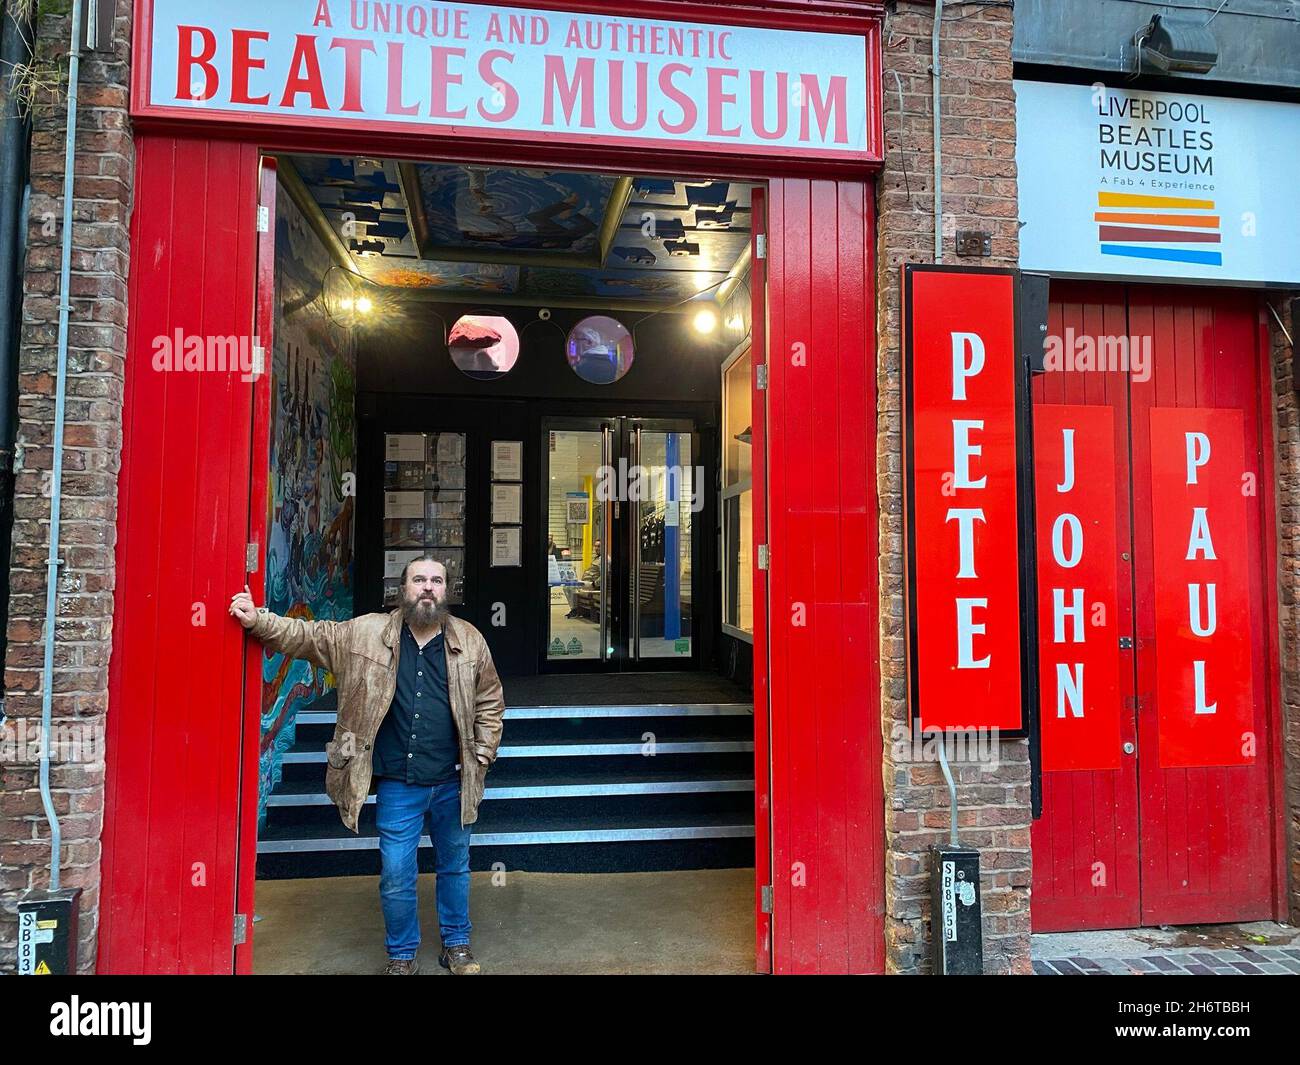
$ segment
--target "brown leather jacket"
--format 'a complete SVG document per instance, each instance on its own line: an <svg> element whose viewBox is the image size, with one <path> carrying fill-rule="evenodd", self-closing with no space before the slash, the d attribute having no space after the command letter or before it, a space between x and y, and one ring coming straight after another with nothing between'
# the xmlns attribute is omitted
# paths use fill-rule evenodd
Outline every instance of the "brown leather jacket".
<svg viewBox="0 0 1300 1065"><path fill-rule="evenodd" d="M359 815L371 786L373 741L395 695L402 611L369 614L344 622L306 620L281 617L262 608L249 632L266 647L293 658L304 658L334 673L338 692L337 721L333 739L327 743L326 791L339 810L344 825L356 832ZM461 826L475 822L487 771L476 755L494 762L501 739L504 704L501 683L484 637L473 625L459 618L449 618L444 631L451 710L460 739Z"/></svg>

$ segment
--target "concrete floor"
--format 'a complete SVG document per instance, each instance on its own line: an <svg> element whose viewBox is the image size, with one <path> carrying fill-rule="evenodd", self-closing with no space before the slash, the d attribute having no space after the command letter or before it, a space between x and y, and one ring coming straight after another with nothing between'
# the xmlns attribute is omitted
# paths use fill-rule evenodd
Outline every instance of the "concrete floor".
<svg viewBox="0 0 1300 1065"><path fill-rule="evenodd" d="M754 874L752 869L610 874L473 873L471 891L472 946L486 974L745 974L754 972ZM342 877L305 880L258 881L254 933L254 972L261 975L378 973L386 963L377 877ZM419 956L422 975L444 975L437 963L439 939L434 903L434 875L420 876L419 892L423 942Z"/></svg>
<svg viewBox="0 0 1300 1065"><path fill-rule="evenodd" d="M1257 945L1283 948L1300 946L1300 929L1269 921L1247 923L1192 926L1170 926L1061 933L1042 933L1031 935L1031 954L1033 958L1064 957L1076 954L1092 957L1120 957L1146 953L1192 949L1247 949Z"/></svg>

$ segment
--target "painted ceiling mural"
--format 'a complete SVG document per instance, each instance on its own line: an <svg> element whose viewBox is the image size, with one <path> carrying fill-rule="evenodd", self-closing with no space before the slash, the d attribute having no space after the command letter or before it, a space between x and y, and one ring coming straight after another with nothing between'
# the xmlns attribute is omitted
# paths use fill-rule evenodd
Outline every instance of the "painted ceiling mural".
<svg viewBox="0 0 1300 1065"><path fill-rule="evenodd" d="M639 177L621 179L604 175L299 155L290 160L361 275L379 285L424 289L447 299L504 297L545 300L563 297L667 305L712 292L742 255L751 234L750 185L723 181L684 181Z"/></svg>

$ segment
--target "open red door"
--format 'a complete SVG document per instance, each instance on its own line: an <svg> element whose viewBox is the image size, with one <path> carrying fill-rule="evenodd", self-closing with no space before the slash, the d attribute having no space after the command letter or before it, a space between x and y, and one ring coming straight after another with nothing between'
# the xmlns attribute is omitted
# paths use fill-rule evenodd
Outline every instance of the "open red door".
<svg viewBox="0 0 1300 1065"><path fill-rule="evenodd" d="M259 354L260 370L253 384L253 414L251 432L250 500L247 541L250 547L247 581L254 603L265 603L265 550L269 519L268 491L271 418L271 367L274 338L275 274L275 231L277 183L276 159L265 156L260 160L256 304L253 341ZM235 971L239 974L251 974L257 837L258 777L262 680L262 645L246 637L242 713L239 849L237 863L237 913ZM238 923L243 921L242 943Z"/></svg>
<svg viewBox="0 0 1300 1065"><path fill-rule="evenodd" d="M761 644L756 623L755 651L766 648L765 698L769 709L765 764L771 833L771 968L774 973L871 973L884 971L884 838L877 567L880 553L876 483L875 265L871 183L793 178L770 181L765 197L767 244L765 309L769 380L754 409L767 411L762 467L755 461L755 484L766 512L767 604Z"/></svg>
<svg viewBox="0 0 1300 1065"><path fill-rule="evenodd" d="M752 508L754 557L752 561L753 587L753 642L755 845L756 898L755 902L756 972L770 973L772 968L771 909L772 889L770 775L770 707L768 695L768 604L766 568L760 566L759 545L767 545L767 468L766 396L767 353L766 336L766 195L756 188L752 195L753 233L751 251L751 461L754 504Z"/></svg>

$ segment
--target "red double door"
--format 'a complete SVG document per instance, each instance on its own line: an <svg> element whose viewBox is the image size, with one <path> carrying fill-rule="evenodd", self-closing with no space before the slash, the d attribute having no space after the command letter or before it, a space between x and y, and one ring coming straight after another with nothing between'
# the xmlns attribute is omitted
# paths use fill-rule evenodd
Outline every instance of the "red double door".
<svg viewBox="0 0 1300 1065"><path fill-rule="evenodd" d="M1033 824L1032 929L1048 931L1273 918L1280 903L1283 835L1275 803L1281 769L1276 719L1276 613L1269 388L1258 299L1252 292L1054 282L1049 315L1049 369L1034 380L1043 796L1042 817Z"/></svg>

